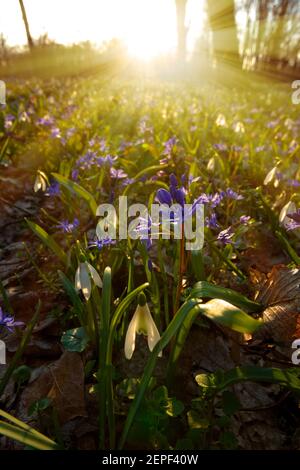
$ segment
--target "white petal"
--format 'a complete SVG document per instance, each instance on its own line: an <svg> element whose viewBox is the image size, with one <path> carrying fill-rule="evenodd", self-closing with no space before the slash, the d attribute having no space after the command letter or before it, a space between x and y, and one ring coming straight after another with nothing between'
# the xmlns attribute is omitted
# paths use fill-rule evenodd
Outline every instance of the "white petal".
<svg viewBox="0 0 300 470"><path fill-rule="evenodd" d="M277 168L278 167L273 167L275 168L272 168L268 174L267 174L263 183L264 185L268 185L274 178L276 174Z"/></svg>
<svg viewBox="0 0 300 470"><path fill-rule="evenodd" d="M150 351L152 352L152 351L160 339L160 335L155 323L152 317L147 303L145 306L143 307L144 311L144 320L146 324L147 329L148 341L148 346ZM159 357L163 356L162 355L162 351L159 353Z"/></svg>
<svg viewBox="0 0 300 470"><path fill-rule="evenodd" d="M296 207L294 202L290 201L281 209L279 216L279 222L285 226L287 222L289 222L292 220L286 216L288 215L286 214L291 214L296 212Z"/></svg>
<svg viewBox="0 0 300 470"><path fill-rule="evenodd" d="M212 159L211 157L207 165L207 170L211 172L213 172L215 169L215 160L213 156Z"/></svg>
<svg viewBox="0 0 300 470"><path fill-rule="evenodd" d="M47 187L47 185L45 179L41 178L41 188L43 192L45 192Z"/></svg>
<svg viewBox="0 0 300 470"><path fill-rule="evenodd" d="M75 278L75 288L78 292L81 288L80 279L80 267L78 267L76 271Z"/></svg>
<svg viewBox="0 0 300 470"><path fill-rule="evenodd" d="M91 281L89 272L85 263L80 263L80 274L79 272L80 280L80 286L83 294L86 300L90 300L89 299L91 292Z"/></svg>
<svg viewBox="0 0 300 470"><path fill-rule="evenodd" d="M91 264L87 263L87 268L88 266L89 271L94 282L99 288L102 288L103 284L101 278L96 270Z"/></svg>
<svg viewBox="0 0 300 470"><path fill-rule="evenodd" d="M129 361L132 357L133 353L135 349L135 345L136 335L138 323L138 320L137 309L133 317L130 322L126 333L124 349L125 356Z"/></svg>
<svg viewBox="0 0 300 470"><path fill-rule="evenodd" d="M35 180L34 187L34 192L38 192L41 188L41 178L38 174Z"/></svg>

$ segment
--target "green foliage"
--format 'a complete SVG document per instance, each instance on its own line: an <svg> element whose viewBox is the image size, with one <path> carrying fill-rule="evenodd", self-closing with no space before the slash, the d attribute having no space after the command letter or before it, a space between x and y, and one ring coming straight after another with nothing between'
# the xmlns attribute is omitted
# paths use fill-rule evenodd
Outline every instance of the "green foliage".
<svg viewBox="0 0 300 470"><path fill-rule="evenodd" d="M29 227L40 239L44 244L46 246L66 265L67 263L67 257L63 250L61 248L56 242L51 235L47 233L44 229L37 224L33 222L26 219L26 221Z"/></svg>
<svg viewBox="0 0 300 470"><path fill-rule="evenodd" d="M83 352L86 348L89 342L89 338L86 332L84 327L80 327L78 328L70 329L63 333L61 340L63 346L67 351L78 352Z"/></svg>
<svg viewBox="0 0 300 470"><path fill-rule="evenodd" d="M0 434L17 441L25 445L30 446L35 449L40 450L58 450L59 446L55 442L50 439L26 424L16 418L2 410L0 410L0 416L9 422L7 423L6 421L0 420Z"/></svg>

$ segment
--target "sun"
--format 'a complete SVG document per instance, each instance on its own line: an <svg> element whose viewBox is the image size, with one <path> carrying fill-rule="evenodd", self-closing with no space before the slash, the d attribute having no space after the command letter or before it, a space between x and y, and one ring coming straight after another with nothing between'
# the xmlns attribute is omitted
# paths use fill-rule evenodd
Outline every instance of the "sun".
<svg viewBox="0 0 300 470"><path fill-rule="evenodd" d="M128 8L124 11L122 33L120 34L121 38L128 50L129 55L146 61L152 59L157 56L173 52L176 47L176 25L175 10L173 7L173 0L163 0L152 0L151 2L138 0L130 0L128 3Z"/></svg>

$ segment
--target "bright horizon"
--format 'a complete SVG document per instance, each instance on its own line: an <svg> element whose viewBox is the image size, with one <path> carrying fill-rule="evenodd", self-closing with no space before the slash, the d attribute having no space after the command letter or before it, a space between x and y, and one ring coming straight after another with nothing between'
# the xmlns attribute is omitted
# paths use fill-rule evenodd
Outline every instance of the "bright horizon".
<svg viewBox="0 0 300 470"><path fill-rule="evenodd" d="M177 39L176 28L176 12L174 0L125 0L24 0L32 36L36 39L47 32L50 39L63 44L78 43L84 41L89 41L97 45L115 38L122 40L131 55L140 58L149 59L162 54L175 52ZM10 46L20 46L26 44L26 35L18 0L0 0L0 29ZM204 0L188 0L186 24L189 28L187 41L188 51L192 50L196 40L203 28L204 18Z"/></svg>

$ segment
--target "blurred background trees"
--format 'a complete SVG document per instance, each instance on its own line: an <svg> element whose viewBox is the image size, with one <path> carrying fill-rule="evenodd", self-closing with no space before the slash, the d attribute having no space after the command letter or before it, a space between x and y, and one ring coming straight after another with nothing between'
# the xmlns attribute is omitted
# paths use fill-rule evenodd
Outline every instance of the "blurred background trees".
<svg viewBox="0 0 300 470"><path fill-rule="evenodd" d="M162 71L170 69L169 64L173 64L181 75L192 71L196 75L199 70L205 71L222 69L236 73L236 71L252 72L282 78L299 77L300 71L300 0L207 0L199 1L199 9L204 7L203 20L203 25L193 51L188 50L189 26L187 22L187 11L190 0L173 0L174 9L176 14L177 44L176 54L172 57L166 57L156 58L152 63L161 64ZM37 38L32 39L30 24L30 18L26 11L26 3L30 0L18 0L25 28L28 48L32 55L38 56L37 50L48 48L53 58L55 54L61 53L67 54L67 49L74 50L73 46L65 46L56 44L48 38L47 34ZM2 64L7 64L12 56L16 59L16 52L24 54L24 50L9 47L4 36L0 34L0 59ZM115 60L118 54L124 59L124 49L119 45L113 52L110 41L110 51ZM72 30L72 22L71 17L65 28ZM87 54L90 62L92 53L89 49ZM81 57L79 63L83 64L85 58ZM97 62L99 58L93 57L92 62ZM88 49L80 48L81 52ZM166 17L165 21L172 21ZM103 46L100 51L103 55ZM84 2L82 8L86 8ZM43 61L47 60L43 55Z"/></svg>

